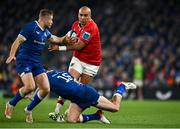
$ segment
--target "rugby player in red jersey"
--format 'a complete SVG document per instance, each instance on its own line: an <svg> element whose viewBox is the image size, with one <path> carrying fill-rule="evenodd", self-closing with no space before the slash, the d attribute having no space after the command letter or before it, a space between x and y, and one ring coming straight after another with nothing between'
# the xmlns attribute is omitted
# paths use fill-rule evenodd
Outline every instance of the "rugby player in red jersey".
<svg viewBox="0 0 180 129"><path fill-rule="evenodd" d="M59 46L51 44L49 48L50 51L56 50L63 51L74 51L72 59L69 66L69 73L78 81L84 84L88 84L93 78L97 73L101 63L101 52L100 33L97 24L91 18L91 10L88 6L84 6L79 9L78 16L78 21L74 22L71 29L76 32L77 38L74 40L78 40L73 44L65 46ZM60 108L64 103L63 99L60 96L59 98L55 109L55 113L51 113L54 114L58 114L60 110Z"/></svg>

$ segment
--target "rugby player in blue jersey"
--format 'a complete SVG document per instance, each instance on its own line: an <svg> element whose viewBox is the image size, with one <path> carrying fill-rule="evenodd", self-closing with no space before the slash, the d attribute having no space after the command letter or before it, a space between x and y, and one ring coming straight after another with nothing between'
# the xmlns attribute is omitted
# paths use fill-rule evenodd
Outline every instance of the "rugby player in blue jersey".
<svg viewBox="0 0 180 129"><path fill-rule="evenodd" d="M9 56L6 61L7 65L8 64L14 60L16 60L16 69L19 75L20 75L24 85L24 87L20 88L16 95L6 104L5 114L6 118L11 119L12 111L13 107L15 107L18 102L28 94L34 90L36 85L38 86L39 90L34 96L33 100L25 109L26 115L26 122L31 123L33 122L32 113L33 108L40 103L43 98L48 94L50 90L48 78L44 68L43 67L40 60L41 56L42 49L44 48L46 41L48 41L56 43L63 43L61 42L69 43L73 40L69 39L71 38L66 36L62 37L58 37L54 35L53 35L49 32L48 28L52 28L51 27L53 23L53 12L50 10L46 9L42 9L39 14L39 18L38 21L34 21L29 23L22 28L19 34L16 39L12 44Z"/></svg>
<svg viewBox="0 0 180 129"><path fill-rule="evenodd" d="M101 122L110 124L109 120L107 120L103 114L101 110L103 110L109 111L112 112L116 112L119 110L122 98L122 94L126 92L126 90L131 89L135 89L136 85L130 82L118 82L116 91L115 92L112 98L112 101L110 101L103 96L100 96L97 91L93 88L93 86L83 84L76 82L72 76L68 73L63 71L57 71L53 70L48 72L47 73L50 85L51 92L53 92L62 97L71 101L71 103L67 112L67 122L73 123L82 122L82 123L93 120L100 120ZM99 109L96 113L92 114L80 114L87 108L91 106L95 106Z"/></svg>

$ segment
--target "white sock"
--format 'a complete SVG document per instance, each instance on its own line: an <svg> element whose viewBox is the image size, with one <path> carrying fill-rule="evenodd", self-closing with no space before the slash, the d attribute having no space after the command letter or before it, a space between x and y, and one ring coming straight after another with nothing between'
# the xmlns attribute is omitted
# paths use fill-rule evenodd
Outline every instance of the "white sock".
<svg viewBox="0 0 180 129"><path fill-rule="evenodd" d="M55 112L57 115L60 111L60 107L61 109L62 105L63 104L57 103L55 108Z"/></svg>

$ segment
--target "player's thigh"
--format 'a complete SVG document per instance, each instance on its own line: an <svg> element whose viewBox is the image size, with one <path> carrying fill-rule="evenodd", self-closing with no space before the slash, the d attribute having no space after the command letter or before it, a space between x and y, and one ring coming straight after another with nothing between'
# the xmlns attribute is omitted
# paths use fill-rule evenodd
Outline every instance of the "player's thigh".
<svg viewBox="0 0 180 129"><path fill-rule="evenodd" d="M103 96L100 96L98 100L98 104L96 106L97 108L102 109L108 111L115 112L119 110L118 108L120 108L114 104Z"/></svg>
<svg viewBox="0 0 180 129"><path fill-rule="evenodd" d="M22 74L21 75L21 79L24 85L24 87L28 88L26 89L34 90L35 88L35 84L33 76L31 72L26 73Z"/></svg>
<svg viewBox="0 0 180 129"><path fill-rule="evenodd" d="M75 57L72 57L72 59L70 63L69 68L68 70L72 77L73 76L77 81L82 73L82 66L80 60Z"/></svg>
<svg viewBox="0 0 180 129"><path fill-rule="evenodd" d="M95 75L97 75L98 69L99 71L99 66L97 66L89 64L82 62L83 70L83 72L80 79L80 82L84 84L87 84L91 82Z"/></svg>
<svg viewBox="0 0 180 129"><path fill-rule="evenodd" d="M35 84L32 71L32 64L29 62L21 61L17 60L16 63L16 70L20 76L24 85L24 87L26 87L30 89L31 89L35 88Z"/></svg>
<svg viewBox="0 0 180 129"><path fill-rule="evenodd" d="M69 71L70 75L74 77L74 79L78 81L81 75L76 69L72 68L70 68Z"/></svg>
<svg viewBox="0 0 180 129"><path fill-rule="evenodd" d="M84 84L87 84L91 82L93 78L94 77L83 73L80 78L79 81L80 82Z"/></svg>
<svg viewBox="0 0 180 129"><path fill-rule="evenodd" d="M49 91L50 89L49 81L46 73L42 73L40 74L35 77L35 81L39 89L42 90Z"/></svg>
<svg viewBox="0 0 180 129"><path fill-rule="evenodd" d="M68 109L67 117L67 121L71 123L73 123L77 122L82 111L82 109L76 104L75 103L71 103Z"/></svg>

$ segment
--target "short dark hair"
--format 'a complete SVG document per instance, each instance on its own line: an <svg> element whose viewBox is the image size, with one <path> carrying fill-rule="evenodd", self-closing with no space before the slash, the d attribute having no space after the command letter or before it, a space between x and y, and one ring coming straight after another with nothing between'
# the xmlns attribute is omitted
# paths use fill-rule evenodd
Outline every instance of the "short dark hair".
<svg viewBox="0 0 180 129"><path fill-rule="evenodd" d="M41 9L39 15L39 17L48 16L49 15L53 15L53 11L48 9Z"/></svg>

